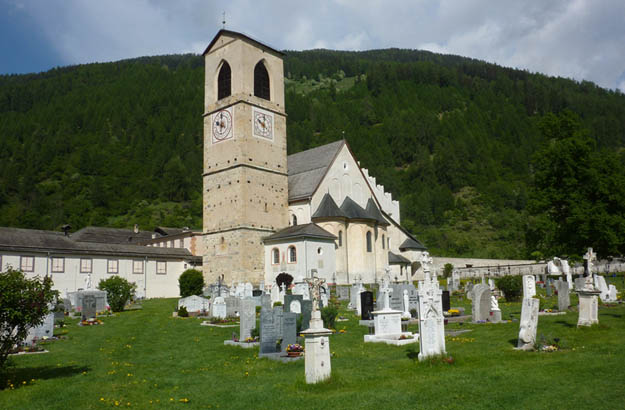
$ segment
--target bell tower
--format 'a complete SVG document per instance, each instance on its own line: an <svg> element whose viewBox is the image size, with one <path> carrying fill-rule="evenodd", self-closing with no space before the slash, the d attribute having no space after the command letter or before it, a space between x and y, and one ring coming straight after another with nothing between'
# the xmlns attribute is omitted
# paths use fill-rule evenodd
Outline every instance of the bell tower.
<svg viewBox="0 0 625 410"><path fill-rule="evenodd" d="M213 283L221 276L227 284L233 281L248 281L258 284L264 275L264 254L262 238L288 226L288 192L286 123L282 53L243 34L221 29L204 52L205 67L203 194L203 232L204 244L203 269L206 283Z"/></svg>

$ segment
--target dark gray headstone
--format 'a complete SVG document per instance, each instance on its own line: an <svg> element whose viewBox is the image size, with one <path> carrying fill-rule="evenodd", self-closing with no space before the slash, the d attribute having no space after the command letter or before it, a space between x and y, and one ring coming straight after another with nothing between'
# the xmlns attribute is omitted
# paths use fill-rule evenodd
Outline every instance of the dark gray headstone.
<svg viewBox="0 0 625 410"><path fill-rule="evenodd" d="M265 309L270 309L272 308L271 297L269 294L262 294L261 297L261 307Z"/></svg>
<svg viewBox="0 0 625 410"><path fill-rule="evenodd" d="M282 329L283 311L282 306L277 306L272 309L261 308L260 327L260 349L259 354L274 353L278 352L277 345L277 341L282 338Z"/></svg>
<svg viewBox="0 0 625 410"><path fill-rule="evenodd" d="M337 289L337 296L339 300L349 300L350 298L350 287L344 286L338 286Z"/></svg>
<svg viewBox="0 0 625 410"><path fill-rule="evenodd" d="M255 297L260 297L263 293L263 291L259 289L254 289L252 292L252 296Z"/></svg>
<svg viewBox="0 0 625 410"><path fill-rule="evenodd" d="M284 353L288 345L291 344L295 344L297 341L297 314L290 312L286 312L283 314L282 329L282 340L281 349Z"/></svg>
<svg viewBox="0 0 625 410"><path fill-rule="evenodd" d="M373 318L372 311L374 310L373 297L373 292L369 291L361 292L361 320L372 320Z"/></svg>
<svg viewBox="0 0 625 410"><path fill-rule="evenodd" d="M547 297L551 297L552 295L552 279L548 277L545 283L546 295Z"/></svg>
<svg viewBox="0 0 625 410"><path fill-rule="evenodd" d="M310 300L303 300L302 303L302 316L301 331L305 330L309 328L312 310L312 301Z"/></svg>
<svg viewBox="0 0 625 410"><path fill-rule="evenodd" d="M96 316L97 311L96 298L94 295L84 295L82 299L82 320L84 320L97 317Z"/></svg>
<svg viewBox="0 0 625 410"><path fill-rule="evenodd" d="M442 291L442 307L443 311L447 311L450 310L450 292L448 291Z"/></svg>

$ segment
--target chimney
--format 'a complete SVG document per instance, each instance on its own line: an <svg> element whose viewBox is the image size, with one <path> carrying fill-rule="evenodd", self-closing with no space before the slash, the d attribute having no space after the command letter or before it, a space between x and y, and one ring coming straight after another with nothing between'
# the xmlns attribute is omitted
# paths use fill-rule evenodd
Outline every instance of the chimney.
<svg viewBox="0 0 625 410"><path fill-rule="evenodd" d="M61 228L61 229L64 233L65 236L69 236L69 231L71 230L71 226L68 224L64 224Z"/></svg>
<svg viewBox="0 0 625 410"><path fill-rule="evenodd" d="M134 224L134 233L137 234L139 233L139 229L138 224Z"/></svg>

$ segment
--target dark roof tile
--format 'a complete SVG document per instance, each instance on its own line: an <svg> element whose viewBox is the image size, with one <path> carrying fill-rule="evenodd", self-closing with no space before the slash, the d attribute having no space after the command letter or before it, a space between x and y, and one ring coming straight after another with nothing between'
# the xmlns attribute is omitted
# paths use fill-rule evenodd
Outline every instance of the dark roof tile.
<svg viewBox="0 0 625 410"><path fill-rule="evenodd" d="M264 238L264 242L269 242L299 238L312 238L326 240L335 240L336 237L314 223L291 226Z"/></svg>

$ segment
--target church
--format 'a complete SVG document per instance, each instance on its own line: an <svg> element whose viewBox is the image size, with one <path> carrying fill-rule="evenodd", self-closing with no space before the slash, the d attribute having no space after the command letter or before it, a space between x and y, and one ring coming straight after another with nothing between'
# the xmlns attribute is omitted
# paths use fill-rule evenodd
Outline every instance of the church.
<svg viewBox="0 0 625 410"><path fill-rule="evenodd" d="M288 156L282 52L241 33L223 29L219 31L203 53L205 65L203 197L203 237L205 246L202 262L206 283L231 282L273 283L278 274L287 273L297 283L310 276L321 277L331 284L347 284L357 280L372 284L388 274L393 281L415 280L425 247L400 224L400 204L359 164L346 141L342 140Z"/></svg>

